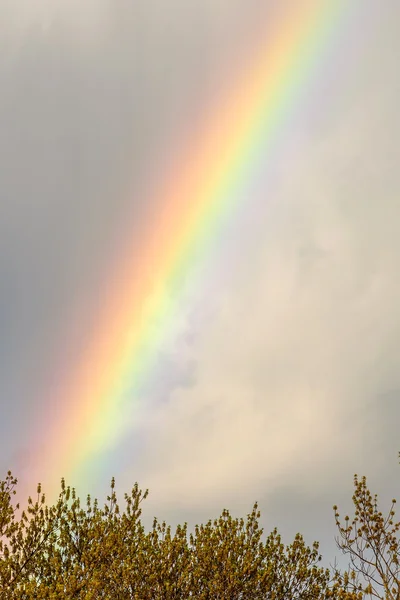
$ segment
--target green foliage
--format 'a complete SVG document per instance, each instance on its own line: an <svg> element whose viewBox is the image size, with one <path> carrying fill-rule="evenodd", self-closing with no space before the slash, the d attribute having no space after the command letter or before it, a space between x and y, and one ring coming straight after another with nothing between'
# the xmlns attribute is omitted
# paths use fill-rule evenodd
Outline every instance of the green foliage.
<svg viewBox="0 0 400 600"><path fill-rule="evenodd" d="M17 520L18 505L13 506L12 500L17 482L10 472L0 486L0 598L6 600L54 600L62 598L92 600L262 600L358 600L362 595L361 591L350 587L338 572L332 578L329 571L319 566L318 542L308 548L299 533L290 545L284 545L276 528L263 542L263 531L259 526L260 513L256 503L246 520L232 517L226 509L218 519L196 527L193 533L188 534L186 522L172 533L170 526L155 519L151 530L146 532L141 522L141 504L149 493L140 491L136 483L129 495L125 494L125 510L120 510L115 490L115 480L111 481L110 495L102 508L88 496L84 507L74 491L62 479L59 499L55 505L47 506L39 484L35 503L30 497L27 508Z"/></svg>

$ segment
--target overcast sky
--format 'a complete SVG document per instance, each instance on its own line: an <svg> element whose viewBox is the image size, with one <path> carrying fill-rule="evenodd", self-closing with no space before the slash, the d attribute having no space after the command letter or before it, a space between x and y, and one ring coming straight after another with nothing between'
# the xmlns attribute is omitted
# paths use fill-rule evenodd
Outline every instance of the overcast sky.
<svg viewBox="0 0 400 600"><path fill-rule="evenodd" d="M218 246L234 276L226 276L196 308L184 306L183 345L160 349L158 377L129 435L109 453L102 474L104 483L94 491L103 498L112 474L122 494L136 482L151 490L145 511L149 524L154 514L174 524L188 520L190 525L218 515L224 506L244 517L258 499L267 532L277 524L288 541L299 530L309 542L319 539L328 561L334 557L332 504L350 508L353 473L365 474L386 500L399 494L400 309L399 138L400 74L399 1L362 0L342 22L317 73L282 130L279 149L265 157L264 175L255 181L243 206L263 207L257 213L243 209L241 219L226 225L228 233ZM190 120L213 102L224 74L233 73L243 54L250 51L260 23L273 22L277 4L272 0L135 0L0 0L0 475L12 466L16 476L29 478L31 429L38 429L60 372L74 372L85 347L107 261L129 215L133 236L152 207L144 203L146 187L157 178L171 152L179 156L180 132L190 130Z"/></svg>

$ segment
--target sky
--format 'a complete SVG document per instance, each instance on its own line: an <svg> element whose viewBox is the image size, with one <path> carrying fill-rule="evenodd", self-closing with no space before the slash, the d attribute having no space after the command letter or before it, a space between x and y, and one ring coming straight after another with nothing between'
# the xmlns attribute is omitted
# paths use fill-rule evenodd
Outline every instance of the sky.
<svg viewBox="0 0 400 600"><path fill-rule="evenodd" d="M199 290L196 303L183 294L176 306L174 341L160 345L153 382L133 412L131 430L90 466L96 473L79 492L104 498L112 475L122 496L136 481L151 492L144 508L144 520L150 525L154 514L174 525L188 520L189 526L218 516L224 507L244 517L258 500L266 532L277 526L288 543L299 530L309 543L319 539L326 565L335 555L333 503L350 511L353 473L365 474L384 502L399 494L398 423L400 416L400 278L399 169L400 42L398 36L399 2L363 0L338 25L327 53L281 130L275 151L265 156L260 175L248 189L239 218L229 220L213 250L212 261L224 265L223 277ZM47 432L57 413L61 386L77 370L98 319L121 238L138 238L156 208L151 191L172 161L181 161L184 144L199 121L220 96L224 80L236 77L244 56L250 56L261 25L274 31L279 5L271 0L139 0L134 3L127 0L0 0L0 476L10 468L32 494L38 479L46 482ZM297 0L287 0L286 8L296 6ZM199 271L211 268L205 260Z"/></svg>

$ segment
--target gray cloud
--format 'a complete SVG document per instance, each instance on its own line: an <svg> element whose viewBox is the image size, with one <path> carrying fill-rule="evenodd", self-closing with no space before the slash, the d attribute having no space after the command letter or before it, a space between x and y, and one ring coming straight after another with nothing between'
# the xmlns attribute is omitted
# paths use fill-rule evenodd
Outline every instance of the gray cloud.
<svg viewBox="0 0 400 600"><path fill-rule="evenodd" d="M252 190L254 207L235 222L221 243L221 262L214 265L217 278L221 264L226 268L218 284L209 286L195 310L182 305L177 345L160 349L158 378L138 415L136 430L105 458L100 468L116 475L120 488L129 488L135 480L152 491L146 510L174 522L206 520L226 506L242 515L259 498L267 530L278 524L287 536L297 531L321 540L331 556L331 504L350 498L353 472L365 472L386 496L395 494L399 375L399 178L397 166L399 150L398 2L387 2L377 15L372 2L363 2L356 17L366 26L343 37L331 71L320 75L290 123L279 157L271 168L266 160L264 179ZM74 370L98 317L99 305L105 296L104 267L117 244L122 221L130 215L133 237L152 210L146 187L175 149L167 146L186 121L189 125L218 88L220 73L235 69L255 24L274 12L257 2L170 2L168 11L160 0L141 2L78 2L0 2L5 19L0 27L0 215L0 374L2 469L15 465L28 477L30 429L40 427L41 414L60 374L56 368L49 378L49 365L63 365L64 371Z"/></svg>
<svg viewBox="0 0 400 600"><path fill-rule="evenodd" d="M387 14L373 33L375 45L366 55L375 59L363 67L346 101L333 99L320 111L318 129L313 130L312 116L299 128L297 161L280 187L266 218L273 221L273 228L267 226L257 245L245 246L250 233L243 228L241 239L242 263L237 264L237 277L221 298L221 309L216 325L207 331L194 353L197 366L195 386L173 392L168 403L139 425L148 428L149 447L137 466L142 482L153 491L155 511L161 496L164 515L174 518L192 506L191 519L226 505L242 510L260 497L266 511L265 522L276 521L287 534L300 530L319 538L331 559L334 553L332 504L337 501L349 509L353 473L365 473L385 500L396 492L397 449L399 334L399 304L400 284L398 272L399 241L398 197L400 185L396 164L399 154L398 77L392 68L399 49ZM268 203L268 178L263 192ZM336 95L341 94L341 82L338 78Z"/></svg>

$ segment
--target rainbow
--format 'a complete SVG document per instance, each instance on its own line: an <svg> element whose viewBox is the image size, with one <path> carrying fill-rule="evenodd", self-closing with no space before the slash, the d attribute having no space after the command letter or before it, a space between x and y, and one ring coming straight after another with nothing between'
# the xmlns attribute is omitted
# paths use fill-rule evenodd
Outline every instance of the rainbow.
<svg viewBox="0 0 400 600"><path fill-rule="evenodd" d="M104 451L122 439L134 422L135 408L140 402L140 388L154 375L154 364L157 351L165 336L178 301L170 293L190 272L194 254L207 256L214 236L223 235L224 222L237 210L241 197L236 191L249 184L260 156L272 156L282 128L295 108L319 65L323 63L324 52L347 10L344 0L295 0L283 18L275 33L257 45L256 53L233 85L228 85L218 104L206 116L195 139L191 139L179 167L175 167L160 184L156 199L157 217L142 233L139 262L136 253L137 243L126 247L114 263L122 265L117 272L105 276L109 283L111 294L101 318L101 325L88 344L87 351L57 402L64 407L62 416L52 427L46 442L49 450L43 469L47 471L56 491L61 475L74 484L81 479L84 468L96 462Z"/></svg>

